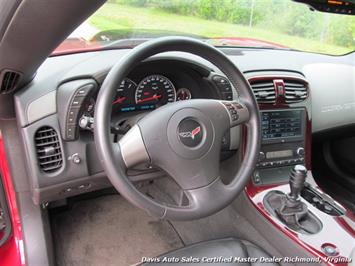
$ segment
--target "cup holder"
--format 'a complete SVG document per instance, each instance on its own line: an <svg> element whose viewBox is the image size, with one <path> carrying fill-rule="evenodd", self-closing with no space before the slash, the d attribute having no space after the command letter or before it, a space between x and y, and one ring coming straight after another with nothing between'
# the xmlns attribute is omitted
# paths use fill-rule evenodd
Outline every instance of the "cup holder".
<svg viewBox="0 0 355 266"><path fill-rule="evenodd" d="M316 190L309 185L311 184L305 183L305 185L302 191L301 192L301 196L316 208L325 213L332 216L340 216L345 214L345 210L344 210L339 206L328 196Z"/></svg>

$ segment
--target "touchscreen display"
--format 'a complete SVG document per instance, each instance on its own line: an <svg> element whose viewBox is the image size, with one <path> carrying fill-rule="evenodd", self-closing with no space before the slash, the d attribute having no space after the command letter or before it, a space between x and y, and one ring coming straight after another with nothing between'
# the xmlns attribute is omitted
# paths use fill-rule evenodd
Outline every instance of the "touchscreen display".
<svg viewBox="0 0 355 266"><path fill-rule="evenodd" d="M265 112L265 111L261 113L262 125L262 137L264 140L271 139L280 138L297 137L302 136L302 116L303 110L284 110L280 111L269 111Z"/></svg>

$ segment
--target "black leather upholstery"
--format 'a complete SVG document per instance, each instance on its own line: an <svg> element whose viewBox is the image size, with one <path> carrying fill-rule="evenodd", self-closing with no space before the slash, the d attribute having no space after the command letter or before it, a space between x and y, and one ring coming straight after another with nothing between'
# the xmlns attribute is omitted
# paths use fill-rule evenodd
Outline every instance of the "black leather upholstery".
<svg viewBox="0 0 355 266"><path fill-rule="evenodd" d="M164 254L157 258L160 262L148 262L142 265L150 266L159 265L227 265L249 265L254 266L265 265L265 261L264 264L260 261L266 258L270 258L270 256L264 251L250 242L233 238L222 239L202 242L192 245ZM175 260L175 263L167 262L163 261L167 259ZM195 258L195 262L186 262L186 260ZM267 266L280 265L276 263L268 263ZM206 261L206 259L215 259L215 261ZM226 259L228 260L222 263L221 259Z"/></svg>

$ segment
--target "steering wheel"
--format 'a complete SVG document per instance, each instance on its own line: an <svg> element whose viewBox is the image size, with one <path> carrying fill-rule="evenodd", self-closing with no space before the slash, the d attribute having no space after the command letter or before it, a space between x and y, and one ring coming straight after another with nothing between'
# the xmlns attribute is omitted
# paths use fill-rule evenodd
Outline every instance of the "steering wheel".
<svg viewBox="0 0 355 266"><path fill-rule="evenodd" d="M164 37L143 43L133 49L113 66L103 83L98 95L95 112L94 133L96 146L101 162L110 181L120 194L137 207L147 211L152 216L174 220L189 220L202 218L217 212L231 203L242 190L251 176L258 157L260 146L260 116L257 104L249 84L237 67L221 52L215 48L198 40L182 37ZM156 54L171 51L187 52L201 57L211 62L225 74L238 91L239 96L238 100L230 101L206 99L196 99L171 103L157 109L146 115L122 137L118 144L112 142L110 127L112 104L116 88L132 69L144 60ZM174 206L158 202L148 197L136 189L127 176L126 170L130 167L143 162L148 162L167 172L183 190L186 197L186 203ZM224 133L230 128L245 123L247 135L243 159L235 176L230 183L224 185L219 174L221 144Z"/></svg>

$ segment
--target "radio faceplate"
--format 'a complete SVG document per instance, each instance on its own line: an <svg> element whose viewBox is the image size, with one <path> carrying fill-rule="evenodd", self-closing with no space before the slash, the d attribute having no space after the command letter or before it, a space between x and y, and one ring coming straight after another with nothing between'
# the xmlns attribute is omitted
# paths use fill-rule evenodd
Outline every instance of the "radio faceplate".
<svg viewBox="0 0 355 266"><path fill-rule="evenodd" d="M305 135L305 130L306 110L303 108L296 108L294 109L287 109L267 110L261 111L262 138L262 144L273 143L279 143L290 142L299 140L303 140Z"/></svg>
<svg viewBox="0 0 355 266"><path fill-rule="evenodd" d="M268 184L288 178L288 175L284 175L284 171L282 171L282 175L278 175L279 169L286 169L286 173L293 165L299 164L303 164L305 160L305 136L307 120L306 109L304 108L290 108L288 109L266 110L261 110L262 138L262 143L259 156L259 160L257 164L257 168L253 176L253 181L255 185Z"/></svg>

